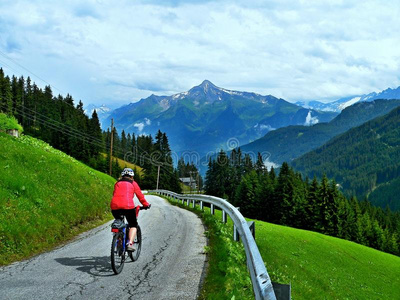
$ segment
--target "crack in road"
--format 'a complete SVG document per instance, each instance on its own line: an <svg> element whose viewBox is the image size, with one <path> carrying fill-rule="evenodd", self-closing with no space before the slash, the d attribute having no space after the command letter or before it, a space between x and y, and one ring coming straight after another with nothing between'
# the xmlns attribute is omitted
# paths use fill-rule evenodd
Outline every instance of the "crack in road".
<svg viewBox="0 0 400 300"><path fill-rule="evenodd" d="M129 294L129 299L134 299L131 297L138 296L137 292L135 295L133 293L140 287L144 284L148 284L145 286L149 289L145 289L145 291L141 291L139 295L145 293L151 292L154 287L150 285L148 280L151 272L162 262L163 258L163 253L168 247L170 241L175 234L170 234L167 239L163 240L164 245L152 256L152 261L147 263L144 267L140 276L136 278L137 283L133 285L127 285L123 290Z"/></svg>

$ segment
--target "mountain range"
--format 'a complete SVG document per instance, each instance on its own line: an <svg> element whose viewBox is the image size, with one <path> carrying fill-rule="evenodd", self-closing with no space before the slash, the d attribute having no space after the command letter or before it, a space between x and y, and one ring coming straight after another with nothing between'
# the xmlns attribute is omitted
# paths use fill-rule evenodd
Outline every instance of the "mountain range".
<svg viewBox="0 0 400 300"><path fill-rule="evenodd" d="M97 106L93 104L90 104L84 107L84 113L89 117L91 117L95 109L96 111L96 112L100 121L100 123L109 116L112 111L112 109L104 104L100 105L102 106Z"/></svg>
<svg viewBox="0 0 400 300"><path fill-rule="evenodd" d="M335 101L327 103L316 101L304 102L306 101L299 101L295 103L306 108L311 108L317 110L326 111L330 111L339 112L348 107L356 103L365 101L368 102L373 101L379 99L400 99L400 86L395 89L389 88L383 91L378 93L374 92L368 94L351 96L339 99Z"/></svg>
<svg viewBox="0 0 400 300"><path fill-rule="evenodd" d="M325 123L321 123L311 126L290 126L282 128L269 132L263 137L246 145L241 146L241 150L246 153L269 152L270 155L269 160L276 164L280 164L285 161L289 162L302 155L321 146L332 138L352 128L360 125L379 116L386 114L396 107L400 106L400 100L376 100L371 102L360 102L346 108L337 116L329 122Z"/></svg>
<svg viewBox="0 0 400 300"><path fill-rule="evenodd" d="M387 114L367 122L344 133L332 139L327 143L293 161L292 165L295 169L312 178L314 176L321 177L324 173L329 178L335 179L347 196L356 195L360 197L368 196L372 203L379 205L384 208L388 205L392 210L400 210L399 192L400 174L400 107L397 107Z"/></svg>
<svg viewBox="0 0 400 300"><path fill-rule="evenodd" d="M198 86L192 88L188 91L169 96L160 96L152 95L137 102L126 105L112 111L108 117L103 120L103 128L106 128L112 118L118 131L133 132L138 135L145 134L154 134L159 130L167 133L172 149L180 154L186 151L196 151L200 156L212 151L230 148L227 144L233 137L239 144L245 144L261 137L271 130L291 125L311 125L321 122L328 122L336 116L337 112L323 112L312 109L308 109L270 95L265 96L255 93L234 91L218 87L206 79Z"/></svg>

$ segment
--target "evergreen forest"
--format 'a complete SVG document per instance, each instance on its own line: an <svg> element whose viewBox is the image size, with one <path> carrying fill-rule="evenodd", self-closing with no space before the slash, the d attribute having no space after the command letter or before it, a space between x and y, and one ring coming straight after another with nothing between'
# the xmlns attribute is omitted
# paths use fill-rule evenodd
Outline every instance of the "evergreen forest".
<svg viewBox="0 0 400 300"><path fill-rule="evenodd" d="M278 175L273 168L266 170L260 153L255 163L248 154L242 155L240 148L232 151L229 157L224 151L219 152L218 157L214 160L210 159L205 181L205 193L227 199L234 205L247 217L297 228L315 231L359 243L383 251L400 256L399 248L400 216L399 212L393 212L389 209L383 209L372 205L367 201L358 201L356 197L346 198L338 188L338 186L334 180L330 180L324 175L321 180L305 178L299 173L294 171L286 162L281 167Z"/></svg>
<svg viewBox="0 0 400 300"><path fill-rule="evenodd" d="M173 167L170 147L167 135L159 131L154 138L150 136L137 136L123 131L119 135L116 128L103 132L95 109L90 118L85 114L82 101L77 104L71 95L54 95L51 87L46 85L44 89L37 86L30 78L12 76L10 79L0 67L0 111L16 118L23 128L25 134L41 139L56 148L92 167L105 173L109 173L110 166L111 135L113 139L113 157L111 161L112 176L117 179L124 166L119 163L117 157L134 164L144 170L140 177L137 171L135 178L143 189L156 189L158 166L160 166L160 173L159 188L166 188L179 192L180 188L178 173Z"/></svg>

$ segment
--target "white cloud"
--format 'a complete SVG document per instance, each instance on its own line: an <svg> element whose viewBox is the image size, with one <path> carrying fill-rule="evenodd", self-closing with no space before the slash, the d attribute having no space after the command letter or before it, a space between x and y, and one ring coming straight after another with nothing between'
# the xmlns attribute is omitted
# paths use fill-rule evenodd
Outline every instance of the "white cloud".
<svg viewBox="0 0 400 300"><path fill-rule="evenodd" d="M16 0L0 2L0 11L4 12L0 17L0 50L23 66L58 88L55 92L70 92L78 102L80 98L86 103L132 102L152 94L171 94L184 91L207 78L222 87L273 95L293 101L305 99L333 99L353 94L362 94L400 85L400 55L398 51L400 20L400 3L396 1L367 0L363 1L277 1L184 1L172 0L159 5L159 1L121 1L117 3L109 1L71 1L65 2ZM29 75L40 85L45 85L19 66L0 55L0 62L8 74Z"/></svg>
<svg viewBox="0 0 400 300"><path fill-rule="evenodd" d="M310 110L307 115L305 121L304 125L306 126L310 126L318 123L319 121L317 117L312 117L311 112L311 110Z"/></svg>
<svg viewBox="0 0 400 300"><path fill-rule="evenodd" d="M135 123L133 126L137 128L138 128L139 132L142 132L145 126L145 124L141 122L139 123Z"/></svg>

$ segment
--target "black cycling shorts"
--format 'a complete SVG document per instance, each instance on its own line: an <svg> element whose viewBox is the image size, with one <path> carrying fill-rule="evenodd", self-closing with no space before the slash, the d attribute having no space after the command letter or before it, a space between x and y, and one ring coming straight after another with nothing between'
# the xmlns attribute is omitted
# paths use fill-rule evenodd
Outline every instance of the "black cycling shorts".
<svg viewBox="0 0 400 300"><path fill-rule="evenodd" d="M124 216L125 216L130 228L136 228L138 225L136 215L136 209L120 209L118 210L112 210L112 215L113 215L115 219L121 219L123 215Z"/></svg>

